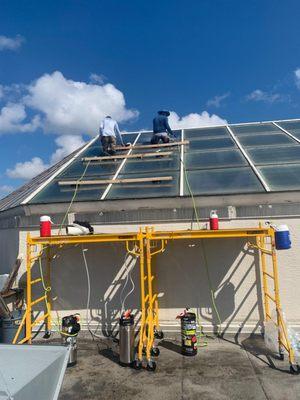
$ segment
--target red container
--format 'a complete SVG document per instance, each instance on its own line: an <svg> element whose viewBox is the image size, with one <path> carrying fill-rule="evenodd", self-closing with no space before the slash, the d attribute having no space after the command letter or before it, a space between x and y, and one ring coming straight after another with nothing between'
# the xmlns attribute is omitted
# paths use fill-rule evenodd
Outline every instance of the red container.
<svg viewBox="0 0 300 400"><path fill-rule="evenodd" d="M218 230L219 228L219 219L217 214L215 210L211 211L210 216L210 230Z"/></svg>
<svg viewBox="0 0 300 400"><path fill-rule="evenodd" d="M51 224L52 222L50 217L48 216L41 216L40 219L40 236L43 237L47 237L51 236Z"/></svg>

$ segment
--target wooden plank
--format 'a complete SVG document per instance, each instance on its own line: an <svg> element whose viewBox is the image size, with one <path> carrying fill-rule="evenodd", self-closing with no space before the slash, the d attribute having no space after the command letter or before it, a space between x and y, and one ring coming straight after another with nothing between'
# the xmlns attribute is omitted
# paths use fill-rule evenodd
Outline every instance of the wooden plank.
<svg viewBox="0 0 300 400"><path fill-rule="evenodd" d="M115 149L118 150L130 149L130 148L134 149L138 149L157 148L172 147L176 146L180 146L189 144L189 141L181 141L179 142L173 142L158 144L152 144L150 143L146 145L137 145L133 146L133 145L128 146L125 148L121 146L116 146Z"/></svg>
<svg viewBox="0 0 300 400"><path fill-rule="evenodd" d="M116 180L111 179L103 180L93 180L71 181L59 181L58 184L60 186L79 185L77 186L84 185L92 185L111 184L109 183L115 184L130 183L134 183L141 182L139 183L148 182L154 182L169 181L173 180L173 176L164 176L160 177L156 177L138 178L114 179Z"/></svg>
<svg viewBox="0 0 300 400"><path fill-rule="evenodd" d="M155 161L167 161L172 160L173 154L174 154L173 151L171 156L165 156L160 158L159 155L161 153L158 153L157 159L149 158L139 158L128 160L128 162L137 162L145 164L146 163L152 163ZM112 159L111 160L107 160L105 161L105 165L115 165L116 163L117 162ZM103 165L104 163L96 161L91 161L91 164L89 165ZM86 163L85 161L82 162Z"/></svg>
<svg viewBox="0 0 300 400"><path fill-rule="evenodd" d="M164 152L158 152L144 153L132 154L126 155L128 154L110 156L94 157L88 157L82 158L82 161L98 161L107 160L122 159L126 159L130 158L131 159L136 158L140 158L140 159L144 158L153 157L167 156L172 155L172 151Z"/></svg>

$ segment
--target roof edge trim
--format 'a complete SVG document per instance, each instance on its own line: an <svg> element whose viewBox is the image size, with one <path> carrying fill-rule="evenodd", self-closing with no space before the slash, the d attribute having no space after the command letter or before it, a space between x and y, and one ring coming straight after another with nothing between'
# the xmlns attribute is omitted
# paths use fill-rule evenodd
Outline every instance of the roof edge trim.
<svg viewBox="0 0 300 400"><path fill-rule="evenodd" d="M98 136L97 136L92 139L82 148L69 160L64 164L56 171L53 173L54 174L39 186L39 187L20 203L22 205L26 204L30 201L43 189L59 174L67 167L84 151L93 143L97 140Z"/></svg>

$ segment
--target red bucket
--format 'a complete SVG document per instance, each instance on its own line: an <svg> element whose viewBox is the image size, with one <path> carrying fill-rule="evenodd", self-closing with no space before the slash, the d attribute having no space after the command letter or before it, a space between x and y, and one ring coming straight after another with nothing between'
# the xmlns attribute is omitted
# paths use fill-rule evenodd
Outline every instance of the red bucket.
<svg viewBox="0 0 300 400"><path fill-rule="evenodd" d="M41 216L40 219L40 236L43 237L47 237L51 236L51 226L52 222L50 217L48 216Z"/></svg>

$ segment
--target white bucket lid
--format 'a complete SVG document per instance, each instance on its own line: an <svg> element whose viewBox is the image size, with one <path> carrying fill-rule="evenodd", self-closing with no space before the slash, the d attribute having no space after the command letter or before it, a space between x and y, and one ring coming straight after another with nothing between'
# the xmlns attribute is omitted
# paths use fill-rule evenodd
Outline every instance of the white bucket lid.
<svg viewBox="0 0 300 400"><path fill-rule="evenodd" d="M289 229L287 225L278 225L280 226L276 226L276 231L282 232L285 231L289 231Z"/></svg>
<svg viewBox="0 0 300 400"><path fill-rule="evenodd" d="M46 222L50 221L51 223L51 217L49 216L41 216L40 218L40 222Z"/></svg>

